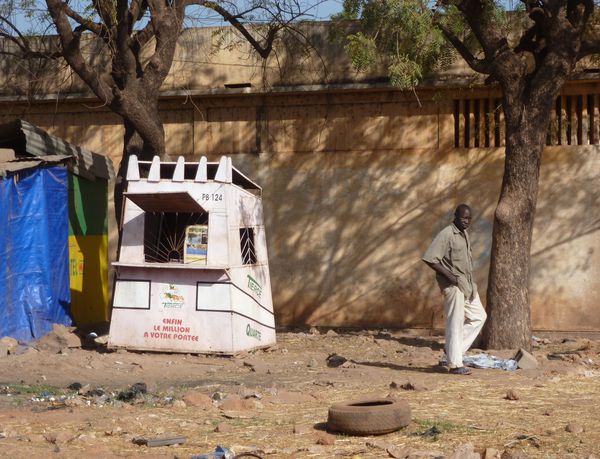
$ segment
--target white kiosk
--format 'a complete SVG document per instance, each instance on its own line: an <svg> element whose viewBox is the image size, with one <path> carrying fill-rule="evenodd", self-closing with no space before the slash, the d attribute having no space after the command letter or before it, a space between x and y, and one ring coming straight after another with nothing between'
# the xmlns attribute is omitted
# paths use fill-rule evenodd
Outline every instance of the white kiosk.
<svg viewBox="0 0 600 459"><path fill-rule="evenodd" d="M222 157L219 163L209 163L204 156L196 163L186 163L181 156L176 163L161 162L157 156L150 162L143 162L132 156L129 161L127 174L128 188L124 196L122 219L123 227L116 269L113 305L108 346L112 348L194 353L233 353L274 344L276 340L266 241L262 209L261 188L232 166L230 158Z"/></svg>

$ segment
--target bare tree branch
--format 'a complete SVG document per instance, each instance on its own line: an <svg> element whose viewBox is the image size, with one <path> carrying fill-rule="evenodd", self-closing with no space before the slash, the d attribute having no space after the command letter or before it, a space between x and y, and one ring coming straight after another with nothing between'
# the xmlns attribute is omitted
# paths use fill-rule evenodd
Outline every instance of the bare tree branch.
<svg viewBox="0 0 600 459"><path fill-rule="evenodd" d="M15 33L15 35L2 31L0 31L0 36L15 44L19 49L21 53L3 51L2 55L10 55L24 59L35 58L39 58L56 59L61 57L63 54L57 51L51 52L46 52L32 49L29 38L23 35L17 27L7 18L0 15L0 22L4 23L7 27Z"/></svg>
<svg viewBox="0 0 600 459"><path fill-rule="evenodd" d="M580 59L587 56L595 54L600 54L600 38L593 39L583 39L581 45L577 58Z"/></svg>
<svg viewBox="0 0 600 459"><path fill-rule="evenodd" d="M489 64L484 60L476 58L470 51L463 42L445 27L441 24L437 24L446 38L455 48L470 67L475 71L479 73L488 74L490 73Z"/></svg>
<svg viewBox="0 0 600 459"><path fill-rule="evenodd" d="M594 0L568 0L567 5L567 17L569 21L573 26L578 34L582 34L587 25L589 18L594 9Z"/></svg>
<svg viewBox="0 0 600 459"><path fill-rule="evenodd" d="M90 20L83 17L69 7L68 3L64 2L60 2L60 8L65 14L76 22L81 26L98 36L102 35L104 27L102 24L96 23Z"/></svg>
<svg viewBox="0 0 600 459"><path fill-rule="evenodd" d="M152 12L151 25L156 41L154 54L150 58L144 72L144 84L151 88L158 89L168 74L172 63L177 43L183 22L184 14L184 6L174 6L167 8L165 2L160 0L148 0L149 5Z"/></svg>
<svg viewBox="0 0 600 459"><path fill-rule="evenodd" d="M66 10L70 9L65 3L60 0L45 0L50 14L57 29L62 47L62 55L72 69L90 88L104 103L110 104L113 98L112 92L109 86L103 80L97 71L90 69L82 55L80 47L81 35L79 30L74 31L69 22Z"/></svg>
<svg viewBox="0 0 600 459"><path fill-rule="evenodd" d="M148 22L145 27L141 30L135 32L133 36L134 39L139 45L141 47L145 46L154 36L154 28L152 23Z"/></svg>
<svg viewBox="0 0 600 459"><path fill-rule="evenodd" d="M497 25L489 18L489 14L485 11L484 6L486 2L479 0L461 0L452 2L460 11L482 47L487 61L492 62L498 54L509 49L508 42L506 36L499 30Z"/></svg>
<svg viewBox="0 0 600 459"><path fill-rule="evenodd" d="M129 8L130 14L130 20L133 22L128 26L132 27L134 23L140 20L143 16L147 10L148 5L146 0L132 0L131 4Z"/></svg>
<svg viewBox="0 0 600 459"><path fill-rule="evenodd" d="M96 12L101 19L103 24L107 29L111 29L115 26L113 17L114 18L116 17L114 7L115 9L115 3L110 1L102 0L92 0L92 3Z"/></svg>
<svg viewBox="0 0 600 459"><path fill-rule="evenodd" d="M203 6L211 9L219 14L232 25L235 29L239 31L242 35L259 54L263 58L267 58L272 50L274 40L278 31L284 26L281 24L273 24L270 26L266 36L264 45L258 42L247 29L239 20L240 19L223 8L217 3L211 1L207 1L203 3Z"/></svg>

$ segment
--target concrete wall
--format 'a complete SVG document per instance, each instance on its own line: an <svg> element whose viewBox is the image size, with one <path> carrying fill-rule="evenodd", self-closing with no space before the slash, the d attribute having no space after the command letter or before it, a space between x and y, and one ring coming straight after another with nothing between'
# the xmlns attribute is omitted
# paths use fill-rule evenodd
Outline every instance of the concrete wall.
<svg viewBox="0 0 600 459"><path fill-rule="evenodd" d="M493 213L499 192L503 169L503 148L455 148L455 99L468 97L498 97L489 91L445 89L406 92L350 86L345 90L283 90L263 94L238 92L165 96L161 106L170 157L185 156L189 161L205 153L213 161L223 154L232 155L234 164L263 186L274 305L278 325L303 324L350 326L441 326L441 297L432 272L419 260L435 233L452 220L452 211L459 202L468 202L476 213L472 231L477 280L484 298L489 262ZM600 221L597 210L600 198L600 150L597 145L567 146L548 147L544 154L532 257L531 296L534 328L559 331L600 330L599 275ZM69 141L109 156L119 166L123 130L119 119L92 100L20 104L2 101L1 122L20 116ZM578 83L565 88L565 94L599 94L596 84ZM459 128L474 120L460 119Z"/></svg>
<svg viewBox="0 0 600 459"><path fill-rule="evenodd" d="M232 27L210 27L185 29L179 39L171 69L161 88L163 92L191 93L197 90L223 89L227 85L247 84L254 88L267 88L301 84L305 85L329 83L370 81L384 77L386 71L384 65L364 73L354 70L344 51L342 42L332 39L328 22L313 22L299 26L302 34L310 40L311 47L303 46L297 36L281 35L274 45L274 51L266 61L262 60L245 40ZM24 62L10 56L1 56L0 61L0 96L12 97L16 94L33 97L45 97L49 95L92 95L91 91L69 68L62 60L39 62ZM101 41L93 39L89 34L82 37L82 54L90 68L106 69L109 57ZM44 42L38 46L52 49L58 37L50 36L39 40ZM454 78L457 73L469 73L461 63L448 70L448 75ZM8 51L14 48L14 43L0 38L0 51ZM153 50L154 42L149 42L141 55L148 57Z"/></svg>

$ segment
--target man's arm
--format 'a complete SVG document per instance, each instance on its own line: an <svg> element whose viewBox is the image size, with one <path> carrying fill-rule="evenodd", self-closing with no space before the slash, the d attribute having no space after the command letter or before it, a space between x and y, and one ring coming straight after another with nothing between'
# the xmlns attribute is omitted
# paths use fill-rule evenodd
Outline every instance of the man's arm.
<svg viewBox="0 0 600 459"><path fill-rule="evenodd" d="M423 261L431 268L438 273L442 275L447 278L449 282L453 285L458 285L458 277L452 273L442 265L439 263L434 263L427 261Z"/></svg>
<svg viewBox="0 0 600 459"><path fill-rule="evenodd" d="M435 271L446 278L453 285L458 285L458 278L449 270L443 266L440 262L444 257L450 243L449 234L452 230L448 227L438 233L422 258L425 263Z"/></svg>

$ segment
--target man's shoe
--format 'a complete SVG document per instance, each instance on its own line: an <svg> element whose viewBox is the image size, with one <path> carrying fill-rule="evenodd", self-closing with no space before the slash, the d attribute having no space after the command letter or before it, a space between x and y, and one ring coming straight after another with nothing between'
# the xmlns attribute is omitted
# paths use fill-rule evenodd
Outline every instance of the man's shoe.
<svg viewBox="0 0 600 459"><path fill-rule="evenodd" d="M453 368L449 370L450 375L451 374L464 375L469 375L472 373L471 370L466 367L462 366L464 367Z"/></svg>

